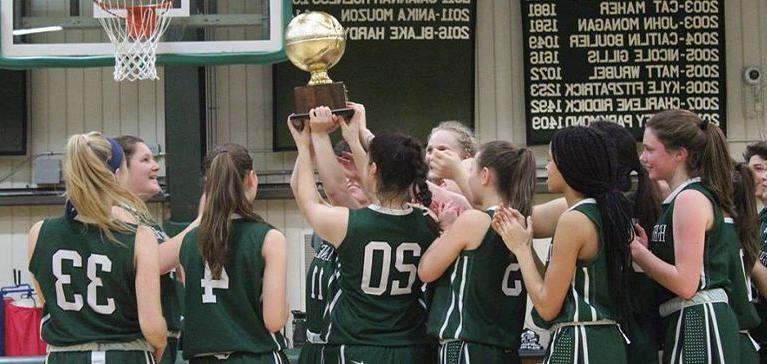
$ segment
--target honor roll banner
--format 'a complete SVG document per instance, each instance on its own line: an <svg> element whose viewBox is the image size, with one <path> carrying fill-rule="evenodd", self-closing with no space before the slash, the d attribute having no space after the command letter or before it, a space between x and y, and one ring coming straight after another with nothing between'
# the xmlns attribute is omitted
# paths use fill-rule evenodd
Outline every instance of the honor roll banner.
<svg viewBox="0 0 767 364"><path fill-rule="evenodd" d="M430 130L442 120L457 120L473 128L474 102L474 34L476 15L476 0L293 0L294 14L310 11L322 11L333 15L346 30L347 41L345 52L339 63L327 72L333 81L342 81L346 85L349 100L365 104L368 127L375 133L387 131L401 131L425 140ZM274 150L294 149L293 141L285 123L288 116L295 111L293 91L294 86L305 86L309 80L309 74L298 69L288 61L273 67L274 99Z"/></svg>
<svg viewBox="0 0 767 364"><path fill-rule="evenodd" d="M573 125L584 125L596 119L613 121L631 130L639 138L645 122L656 112L674 108L689 109L725 130L726 123L724 0L567 1L523 0L522 5L524 52L527 144L546 144L557 129Z"/></svg>

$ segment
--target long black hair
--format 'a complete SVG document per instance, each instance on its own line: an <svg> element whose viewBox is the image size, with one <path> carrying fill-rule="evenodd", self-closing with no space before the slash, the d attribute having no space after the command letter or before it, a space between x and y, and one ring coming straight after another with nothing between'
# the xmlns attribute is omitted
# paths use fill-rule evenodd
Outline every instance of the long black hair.
<svg viewBox="0 0 767 364"><path fill-rule="evenodd" d="M646 231L650 231L657 221L661 212L661 198L656 186L651 180L646 170L641 163L637 149L637 143L633 135L625 128L613 122L605 121L597 121L589 125L607 134L609 140L613 142L617 151L618 165L618 187L624 192L630 192L632 187L631 172L637 173L638 182L637 189L632 194L628 195L633 204L633 210L632 217L636 218L640 226Z"/></svg>
<svg viewBox="0 0 767 364"><path fill-rule="evenodd" d="M602 218L601 234L608 265L608 287L617 299L621 316L625 320L632 311L632 302L630 292L631 255L629 246L633 238L633 233L630 203L620 189L619 165L615 146L604 133L594 127L567 127L555 133L551 142L551 153L557 168L569 187L588 197L595 199Z"/></svg>
<svg viewBox="0 0 767 364"><path fill-rule="evenodd" d="M425 162L425 151L421 143L416 139L408 135L397 133L390 134L380 134L373 138L369 146L369 159L371 163L375 163L378 169L377 178L377 192L379 200L392 199L405 195L413 198L425 207L430 207L432 196L427 183L428 166ZM439 225L427 215L429 226L433 231L439 232Z"/></svg>

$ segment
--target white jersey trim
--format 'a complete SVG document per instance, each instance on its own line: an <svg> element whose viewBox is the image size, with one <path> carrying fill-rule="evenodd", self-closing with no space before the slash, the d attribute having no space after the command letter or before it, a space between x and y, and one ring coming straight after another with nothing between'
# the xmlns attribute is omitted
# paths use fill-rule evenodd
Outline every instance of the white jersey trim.
<svg viewBox="0 0 767 364"><path fill-rule="evenodd" d="M663 202L663 204L667 204L673 201L680 192L690 184L700 182L702 178L698 177L694 177L689 179L685 181L672 191Z"/></svg>
<svg viewBox="0 0 767 364"><path fill-rule="evenodd" d="M375 204L371 204L367 207L374 211L384 214L398 216L402 216L407 215L413 212L413 207L409 205L404 209L396 209L383 207L379 205Z"/></svg>
<svg viewBox="0 0 767 364"><path fill-rule="evenodd" d="M583 272L584 276L584 300L590 310L591 316L590 320L597 320L597 315L596 310L591 303L591 296L593 293L590 289L590 279L589 272L587 267L582 267Z"/></svg>
<svg viewBox="0 0 767 364"><path fill-rule="evenodd" d="M678 347L680 339L680 335L682 319L683 319L684 313L685 308L684 307L680 310L676 328L674 345L673 349L670 362L672 363L676 363L676 358L678 351Z"/></svg>
<svg viewBox="0 0 767 364"><path fill-rule="evenodd" d="M568 208L567 211L571 211L578 207L579 206L585 204L596 204L596 200L593 198L586 198L579 201L573 205Z"/></svg>
<svg viewBox="0 0 767 364"><path fill-rule="evenodd" d="M467 269L468 261L468 256L463 256L462 279L459 294L459 324L454 337L459 338L462 331L464 307L464 294L465 290Z"/></svg>
<svg viewBox="0 0 767 364"><path fill-rule="evenodd" d="M446 314L443 324L439 332L439 338L444 338L444 333L449 323L450 317L454 308L455 304L455 291L452 287L456 277L459 263L457 261L454 266L453 271L451 274L451 278L450 282L451 286L451 303Z"/></svg>
<svg viewBox="0 0 767 364"><path fill-rule="evenodd" d="M91 354L91 364L105 364L106 362L106 352L104 351L92 351Z"/></svg>
<svg viewBox="0 0 767 364"><path fill-rule="evenodd" d="M712 321L714 330L714 333L717 345L719 359L719 363L723 363L727 362L724 359L721 339L718 326L716 314L714 310L713 304L710 302L708 302L703 305L708 307L712 317Z"/></svg>

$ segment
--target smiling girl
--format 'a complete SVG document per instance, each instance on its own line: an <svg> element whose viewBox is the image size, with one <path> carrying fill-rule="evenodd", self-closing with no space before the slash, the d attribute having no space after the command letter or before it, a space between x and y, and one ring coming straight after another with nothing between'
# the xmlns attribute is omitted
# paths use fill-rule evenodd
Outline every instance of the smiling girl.
<svg viewBox="0 0 767 364"><path fill-rule="evenodd" d="M142 139L134 136L125 135L115 138L124 152L126 164L116 170L116 175L118 183L144 202L161 192L161 188L158 182L159 165L154 158L154 154ZM182 288L181 283L177 281L176 269L166 273L167 269L162 270L163 274L160 279L162 296L162 306L168 329L168 344L160 364L170 364L175 363L178 351L178 344L181 328L181 307L179 297ZM167 235L160 225L148 214L139 214L134 207L127 205L115 207L115 209L127 211L150 227L156 239L162 246L161 250L173 250L177 253L184 236L188 232L199 224L199 220L195 220L184 230L172 238Z"/></svg>
<svg viewBox="0 0 767 364"><path fill-rule="evenodd" d="M44 317L41 323L41 337L48 345L47 363L153 363L161 357L166 344L166 326L160 306L160 289L157 244L150 229L131 216L113 208L122 205L132 206L143 214L147 214L145 204L116 182L114 171L125 166L121 148L114 140L105 138L98 132L72 135L67 143L63 169L70 206L65 216L47 219L34 225L28 235L29 257L29 269L38 285L38 292L44 300Z"/></svg>
<svg viewBox="0 0 767 364"><path fill-rule="evenodd" d="M668 110L655 115L647 122L643 140L644 149L640 158L647 169L651 179L666 181L673 192L664 200L661 216L649 236L640 229L638 237L631 246L633 258L651 278L658 282L660 304L659 308L665 332L663 362L677 363L708 358L715 363L733 362L738 355L738 324L728 301L727 293L730 289L728 251L733 242L723 238L724 215L734 216L731 161L723 133L718 127L700 119L693 112L682 110Z"/></svg>

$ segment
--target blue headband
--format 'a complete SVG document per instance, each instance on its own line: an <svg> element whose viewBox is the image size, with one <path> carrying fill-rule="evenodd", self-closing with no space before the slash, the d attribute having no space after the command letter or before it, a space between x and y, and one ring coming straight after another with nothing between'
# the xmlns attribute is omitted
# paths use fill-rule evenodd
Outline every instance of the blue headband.
<svg viewBox="0 0 767 364"><path fill-rule="evenodd" d="M106 138L110 143L111 147L112 157L106 161L109 168L114 174L121 165L123 158L123 152L118 142L111 138Z"/></svg>
<svg viewBox="0 0 767 364"><path fill-rule="evenodd" d="M123 158L123 152L118 142L111 138L106 138L110 143L111 147L112 157L106 161L108 167L112 173L115 173L116 171L121 165ZM72 220L77 216L77 212L74 206L68 198L65 204L65 215L68 219Z"/></svg>

